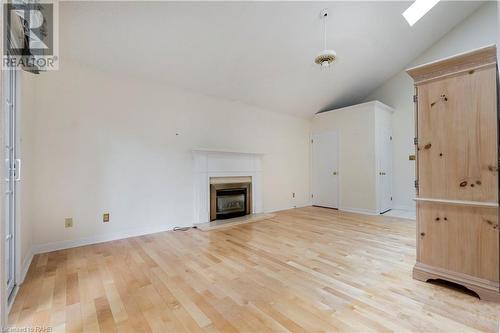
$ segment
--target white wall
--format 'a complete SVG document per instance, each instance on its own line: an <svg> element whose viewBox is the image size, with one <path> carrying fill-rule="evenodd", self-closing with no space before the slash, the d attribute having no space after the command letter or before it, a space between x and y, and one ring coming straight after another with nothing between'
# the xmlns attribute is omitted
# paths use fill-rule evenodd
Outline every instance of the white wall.
<svg viewBox="0 0 500 333"><path fill-rule="evenodd" d="M404 68L402 71L376 89L366 97L364 101L378 100L396 109L393 116L394 170L394 176L393 195L395 208L414 209L414 189L415 167L414 161L409 161L408 156L414 153L413 139L414 135L414 119L412 98L414 91L412 79L406 74ZM497 43L497 10L495 2L487 2L474 13L449 32L440 40L409 64L407 68L491 44Z"/></svg>
<svg viewBox="0 0 500 333"><path fill-rule="evenodd" d="M34 117L32 165L36 168L36 176L33 180L33 204L34 242L38 250L74 245L78 241L102 240L130 234L169 229L175 226L187 226L193 224L193 178L191 149L197 147L263 152L263 203L265 212L309 204L309 120L278 114L240 103L190 93L167 86L127 78L127 72L121 77L107 74L64 61L58 71L43 73L36 80L36 110ZM74 228L64 228L64 217L74 217ZM111 213L111 222L104 224L101 219L104 212ZM297 194L292 200L292 192Z"/></svg>

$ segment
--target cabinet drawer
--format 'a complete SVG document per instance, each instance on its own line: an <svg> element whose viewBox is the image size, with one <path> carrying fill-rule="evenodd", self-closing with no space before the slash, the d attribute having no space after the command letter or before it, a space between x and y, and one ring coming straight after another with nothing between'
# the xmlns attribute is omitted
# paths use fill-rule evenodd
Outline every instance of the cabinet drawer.
<svg viewBox="0 0 500 333"><path fill-rule="evenodd" d="M495 282L499 282L499 241L498 208L460 206L437 203L418 202L417 207L418 221L417 230L417 260L425 264L473 276Z"/></svg>

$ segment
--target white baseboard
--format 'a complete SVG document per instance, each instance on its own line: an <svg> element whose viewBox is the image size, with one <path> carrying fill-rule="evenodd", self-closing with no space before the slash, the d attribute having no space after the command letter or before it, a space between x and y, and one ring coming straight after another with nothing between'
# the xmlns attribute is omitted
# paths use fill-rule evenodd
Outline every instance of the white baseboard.
<svg viewBox="0 0 500 333"><path fill-rule="evenodd" d="M24 259L22 264L19 279L18 284L22 284L24 281L31 264L33 259L34 255L33 249L30 249L29 252Z"/></svg>
<svg viewBox="0 0 500 333"><path fill-rule="evenodd" d="M416 210L416 205L396 205L391 209L398 210L402 210L411 212L415 212Z"/></svg>
<svg viewBox="0 0 500 333"><path fill-rule="evenodd" d="M339 207L339 210L342 211L354 213L357 213L367 215L381 215L376 210L372 210L360 208L343 207Z"/></svg>
<svg viewBox="0 0 500 333"><path fill-rule="evenodd" d="M33 255L82 246L89 245L126 238L139 236L173 230L172 225L167 227L151 227L130 229L118 232L81 238L73 240L54 242L42 244L34 245L29 257L23 265L23 272L22 274L23 280L31 262ZM270 213L285 210L310 206L308 203L298 206L289 206L270 209L266 209L264 213Z"/></svg>
<svg viewBox="0 0 500 333"><path fill-rule="evenodd" d="M155 227L135 228L113 233L92 236L73 240L54 242L36 245L33 248L33 253L38 254L60 250L105 242L150 234L172 230L173 226Z"/></svg>
<svg viewBox="0 0 500 333"><path fill-rule="evenodd" d="M21 264L20 271L16 272L16 274L18 273L16 284L14 288L13 293L9 299L7 303L7 313L10 313L10 311L15 300L21 284L23 283L26 277L28 271L33 259L34 255L33 251L31 248Z"/></svg>
<svg viewBox="0 0 500 333"><path fill-rule="evenodd" d="M286 206L274 208L269 209L265 209L264 212L265 213L273 213L281 211L286 210L297 208L301 208L311 206L311 204L307 203L305 204L293 206Z"/></svg>

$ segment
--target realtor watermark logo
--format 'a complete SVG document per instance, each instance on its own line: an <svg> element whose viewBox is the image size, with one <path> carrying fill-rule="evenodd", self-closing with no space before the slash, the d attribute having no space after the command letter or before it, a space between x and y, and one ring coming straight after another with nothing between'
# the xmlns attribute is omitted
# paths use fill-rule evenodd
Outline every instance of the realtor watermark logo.
<svg viewBox="0 0 500 333"><path fill-rule="evenodd" d="M58 69L58 6L57 1L52 2L46 1L17 1L4 4L4 15L2 27L4 43L3 52L2 69L7 69L18 68L33 72L56 70Z"/></svg>

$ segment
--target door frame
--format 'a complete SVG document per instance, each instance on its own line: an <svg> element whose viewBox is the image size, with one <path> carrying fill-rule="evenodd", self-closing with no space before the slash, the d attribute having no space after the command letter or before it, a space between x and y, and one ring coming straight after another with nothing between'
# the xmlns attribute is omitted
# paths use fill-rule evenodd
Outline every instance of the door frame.
<svg viewBox="0 0 500 333"><path fill-rule="evenodd" d="M7 326L7 305L5 271L5 250L4 246L0 246L0 318L0 327L3 328ZM1 106L0 108L2 116L0 116L0 129L3 129L5 125L4 112L5 89L4 88L5 80L4 76L5 72L0 70L0 96ZM5 239L5 219L4 215L5 209L5 200L0 200L0 239ZM5 171L5 163L0 163L0 173L2 180L0 183L0 189L1 193L5 193L6 183L3 179ZM0 135L0 146L5 148L4 135ZM0 6L0 16L3 17L3 6ZM0 44L0 50L3 50L3 43ZM3 159L3 150L2 152L2 161Z"/></svg>
<svg viewBox="0 0 500 333"><path fill-rule="evenodd" d="M17 263L17 225L16 221L17 215L17 189L16 182L17 172L13 171L16 169L17 151L17 115L18 102L17 87L17 77L18 75L15 69L11 69L7 71L6 79L6 86L8 86L9 95L6 99L12 96L11 105L7 106L7 110L4 110L4 116L6 112L8 112L9 123L6 123L4 130L8 129L9 140L4 147L10 144L12 149L9 153L9 169L12 165L12 169L5 171L9 172L7 181L9 185L8 191L12 190L9 197L7 199L12 206L7 207L6 213L9 213L8 220L3 222L7 224L14 229L9 231L12 235L11 240L12 244L11 248L12 252L6 253L5 260L9 254L9 271L12 267L12 275L11 279L12 285L12 290L7 289L6 295L8 302L13 294L16 286L17 274L16 275ZM2 241L7 240L4 237ZM10 226L11 221L13 226ZM7 190L5 193L7 196Z"/></svg>
<svg viewBox="0 0 500 333"><path fill-rule="evenodd" d="M22 213L21 209L22 191L21 181L23 176L22 171L22 165L18 164L17 176L19 176L19 180L15 182L15 230L14 228L15 236L15 268L14 272L15 282L15 286L8 304L9 313L19 289L19 285L23 282L23 269L21 241L22 237L21 226ZM21 162L22 158L21 143L21 136L22 100L21 96L22 90L22 76L27 73L16 69L15 87L16 91L15 112L15 131L16 135L15 140L15 157ZM26 257L30 255L30 253L26 253Z"/></svg>
<svg viewBox="0 0 500 333"><path fill-rule="evenodd" d="M14 181L14 227L13 232L14 250L14 269L13 273L14 287L10 293L8 292L5 267L6 261L5 242L0 247L0 309L1 313L0 320L0 327L6 327L8 315L13 304L16 296L19 289L19 285L22 281L21 251L20 192L21 188L20 181ZM20 136L21 100L22 74L20 70L14 69L14 88L15 92L14 101L14 125L13 129L14 133L14 159L21 159L20 142L21 144ZM8 71L1 71L0 78L1 93L0 94L1 108L0 127L3 131L8 124L5 123L6 91L6 86L8 83ZM0 239L5 240L6 234L6 211L5 198L2 198L0 205L1 210L0 227ZM0 183L0 190L3 194L7 189L5 178L5 163L0 163L0 172L2 179ZM5 134L0 135L0 144L3 150L7 143L5 141ZM14 178L20 175L18 170ZM22 168L19 164L18 169Z"/></svg>
<svg viewBox="0 0 500 333"><path fill-rule="evenodd" d="M341 181L342 177L341 162L341 129L329 129L327 130L323 130L311 132L309 135L309 182L310 186L309 197L309 202L311 206L314 206L312 197L313 193L313 146L313 136L318 134L325 133L329 133L333 132L337 134L337 150L338 154L337 179L337 208L330 208L341 210L342 205L341 190ZM328 206L323 208L329 208Z"/></svg>

